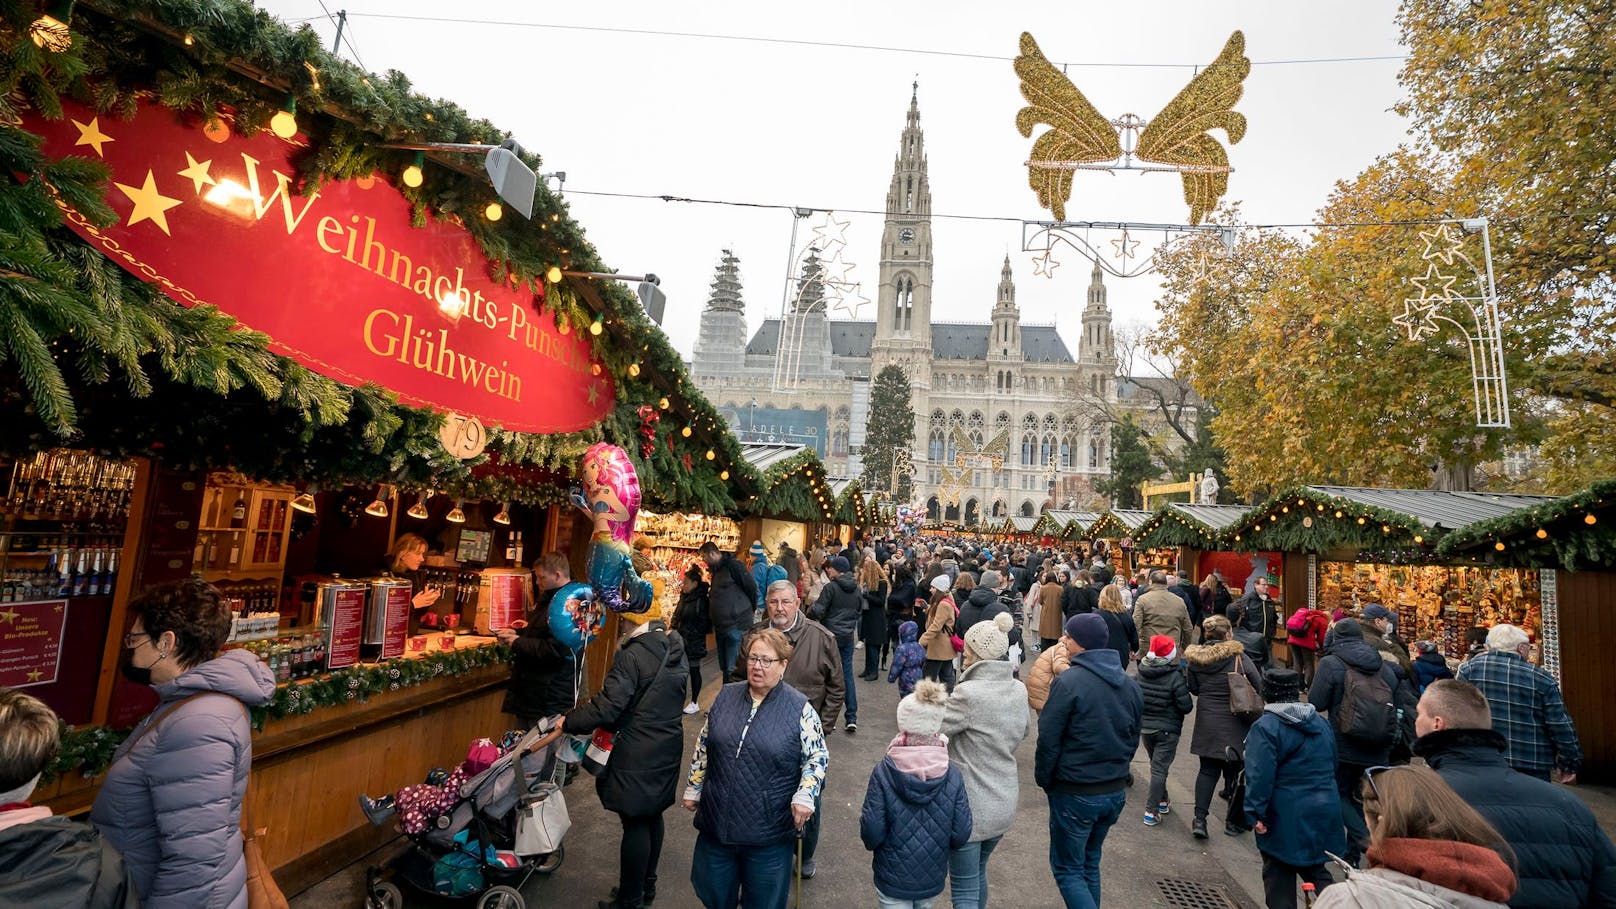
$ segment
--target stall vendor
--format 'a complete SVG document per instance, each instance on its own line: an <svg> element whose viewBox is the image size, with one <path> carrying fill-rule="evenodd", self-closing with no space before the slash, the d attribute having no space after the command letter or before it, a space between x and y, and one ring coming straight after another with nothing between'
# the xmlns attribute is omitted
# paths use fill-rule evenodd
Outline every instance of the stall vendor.
<svg viewBox="0 0 1616 909"><path fill-rule="evenodd" d="M426 576L421 567L428 551L428 542L422 537L413 533L404 533L395 540L385 561L384 570L396 577L410 581L412 585L410 635L418 634L421 626L434 627L439 626L439 617L434 608L442 592L437 586L427 584Z"/></svg>

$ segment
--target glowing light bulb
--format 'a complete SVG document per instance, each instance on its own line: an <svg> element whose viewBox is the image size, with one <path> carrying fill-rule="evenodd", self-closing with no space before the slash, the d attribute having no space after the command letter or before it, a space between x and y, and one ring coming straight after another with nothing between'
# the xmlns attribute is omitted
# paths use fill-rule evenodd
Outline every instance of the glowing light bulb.
<svg viewBox="0 0 1616 909"><path fill-rule="evenodd" d="M632 377L639 377L641 370L640 365L636 361L628 366L628 374Z"/></svg>
<svg viewBox="0 0 1616 909"><path fill-rule="evenodd" d="M317 509L314 494L318 488L313 483L290 501L290 507L294 510L309 514L315 514Z"/></svg>
<svg viewBox="0 0 1616 909"><path fill-rule="evenodd" d="M720 481L727 481L729 478L729 472L726 470L720 472Z"/></svg>
<svg viewBox="0 0 1616 909"><path fill-rule="evenodd" d="M367 515L384 518L389 516L390 512L388 501L391 497L391 487L385 483L378 487L377 496L364 510Z"/></svg>
<svg viewBox="0 0 1616 909"><path fill-rule="evenodd" d="M492 518L493 522L502 525L509 525L511 522L511 517L508 510L508 501L504 501L501 505L500 511Z"/></svg>
<svg viewBox="0 0 1616 909"><path fill-rule="evenodd" d="M1589 525L1593 525L1597 523L1597 518L1595 514L1590 513L1584 516L1584 522Z"/></svg>
<svg viewBox="0 0 1616 909"><path fill-rule="evenodd" d="M295 98L289 97L282 109L276 112L270 120L269 127L274 134L283 139L292 139L298 131L298 126L295 115L296 109L296 103Z"/></svg>
<svg viewBox="0 0 1616 909"><path fill-rule="evenodd" d="M706 459L710 461L715 459L716 455L714 450L710 449L705 452Z"/></svg>
<svg viewBox="0 0 1616 909"><path fill-rule="evenodd" d="M560 283L563 277L562 269L558 266L552 266L546 270L546 279L549 283L554 284Z"/></svg>
<svg viewBox="0 0 1616 909"><path fill-rule="evenodd" d="M411 518L418 520L426 520L429 516L429 512L427 508L426 503L431 495L430 491L422 490L419 494L417 502L407 509L406 514Z"/></svg>
<svg viewBox="0 0 1616 909"><path fill-rule="evenodd" d="M1541 528L1536 531L1536 537L1539 539L1546 539L1548 535L1547 531Z"/></svg>
<svg viewBox="0 0 1616 909"><path fill-rule="evenodd" d="M690 437L692 433L690 426L686 426L681 429L681 435L686 438Z"/></svg>
<svg viewBox="0 0 1616 909"><path fill-rule="evenodd" d="M1494 547L1496 551L1502 551L1506 548L1505 544L1501 541L1495 543Z"/></svg>
<svg viewBox="0 0 1616 909"><path fill-rule="evenodd" d="M658 408L662 410L667 410L669 406L669 399L666 397L661 397L658 402Z"/></svg>
<svg viewBox="0 0 1616 909"><path fill-rule="evenodd" d="M417 153L415 161L405 168L402 174L402 180L407 187L416 188L422 186L424 175L422 165L424 161L424 153Z"/></svg>
<svg viewBox="0 0 1616 909"><path fill-rule="evenodd" d="M497 222L503 217L503 207L497 202L490 202L485 208L483 212L485 218L491 222Z"/></svg>
<svg viewBox="0 0 1616 909"><path fill-rule="evenodd" d="M462 507L462 500L457 499L455 505L445 517L448 522L455 523L464 523L467 519Z"/></svg>
<svg viewBox="0 0 1616 909"><path fill-rule="evenodd" d="M589 328L590 334L596 336L600 335L603 329L602 317L597 315L590 325Z"/></svg>

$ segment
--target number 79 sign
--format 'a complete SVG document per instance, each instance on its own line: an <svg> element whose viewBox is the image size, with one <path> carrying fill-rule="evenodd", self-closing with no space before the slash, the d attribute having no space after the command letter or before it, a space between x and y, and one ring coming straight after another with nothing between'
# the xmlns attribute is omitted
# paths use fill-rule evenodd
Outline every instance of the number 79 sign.
<svg viewBox="0 0 1616 909"><path fill-rule="evenodd" d="M470 459L484 452L487 441L487 432L477 417L448 413L440 432L440 442L449 454L459 459Z"/></svg>

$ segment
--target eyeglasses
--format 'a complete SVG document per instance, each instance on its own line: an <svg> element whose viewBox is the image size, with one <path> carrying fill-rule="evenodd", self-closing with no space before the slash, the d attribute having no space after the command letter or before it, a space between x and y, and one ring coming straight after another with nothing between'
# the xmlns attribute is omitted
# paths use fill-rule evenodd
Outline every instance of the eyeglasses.
<svg viewBox="0 0 1616 909"><path fill-rule="evenodd" d="M148 631L126 633L123 637L123 644L125 648L132 649L136 648L139 644L140 639L152 640L152 635Z"/></svg>
<svg viewBox="0 0 1616 909"><path fill-rule="evenodd" d="M769 667L776 663L783 662L783 660L774 658L754 656L749 656L747 659L748 664L765 668Z"/></svg>
<svg viewBox="0 0 1616 909"><path fill-rule="evenodd" d="M1404 769L1404 767L1379 765L1369 767L1364 770L1364 778L1369 784L1376 800L1379 801L1382 797L1375 780L1376 775L1383 772L1398 769Z"/></svg>

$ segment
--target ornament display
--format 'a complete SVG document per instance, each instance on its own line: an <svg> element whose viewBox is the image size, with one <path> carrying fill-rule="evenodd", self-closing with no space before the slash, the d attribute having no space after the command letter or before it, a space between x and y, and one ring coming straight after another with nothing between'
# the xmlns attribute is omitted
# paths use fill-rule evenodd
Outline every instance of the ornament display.
<svg viewBox="0 0 1616 909"><path fill-rule="evenodd" d="M629 545L633 537L641 496L637 473L627 453L617 446L606 443L596 443L585 452L581 472L584 485L582 493L574 493L574 502L592 518L593 532L587 563L587 574L598 605L611 612L641 612L652 604L653 586L640 577L633 567Z"/></svg>

